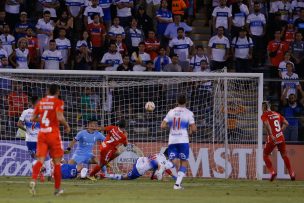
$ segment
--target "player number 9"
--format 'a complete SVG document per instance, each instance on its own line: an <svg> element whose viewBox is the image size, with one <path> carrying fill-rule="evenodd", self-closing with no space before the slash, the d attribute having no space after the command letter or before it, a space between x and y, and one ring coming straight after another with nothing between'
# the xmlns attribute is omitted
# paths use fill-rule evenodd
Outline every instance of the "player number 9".
<svg viewBox="0 0 304 203"><path fill-rule="evenodd" d="M278 120L274 120L274 123L276 132L280 132L281 131L281 127L279 121Z"/></svg>

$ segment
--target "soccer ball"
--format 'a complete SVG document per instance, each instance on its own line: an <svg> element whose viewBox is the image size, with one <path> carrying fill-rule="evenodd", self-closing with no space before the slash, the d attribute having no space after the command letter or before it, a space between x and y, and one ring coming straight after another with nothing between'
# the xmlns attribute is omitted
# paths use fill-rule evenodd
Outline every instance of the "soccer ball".
<svg viewBox="0 0 304 203"><path fill-rule="evenodd" d="M149 102L146 103L145 106L146 111L152 112L153 110L154 112L155 106L154 102L149 101Z"/></svg>

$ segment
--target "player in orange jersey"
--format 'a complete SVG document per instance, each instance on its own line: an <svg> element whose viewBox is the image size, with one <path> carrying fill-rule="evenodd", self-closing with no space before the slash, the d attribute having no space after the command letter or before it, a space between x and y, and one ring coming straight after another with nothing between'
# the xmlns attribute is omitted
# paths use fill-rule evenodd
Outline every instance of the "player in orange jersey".
<svg viewBox="0 0 304 203"><path fill-rule="evenodd" d="M266 101L262 103L263 110L263 114L261 117L262 120L267 134L267 138L263 154L263 158L265 162L267 169L271 172L271 176L270 181L273 181L277 175L272 166L271 160L270 160L269 156L276 146L278 146L277 147L288 170L291 180L295 180L295 175L291 167L290 161L287 155L286 150L286 146L285 139L283 133L283 132L286 128L288 126L288 122L283 116L278 113L274 111L271 111L270 106L270 104Z"/></svg>
<svg viewBox="0 0 304 203"><path fill-rule="evenodd" d="M33 195L37 194L35 189L37 178L40 170L44 162L48 152L53 160L54 164L54 172L55 190L54 195L58 196L64 192L60 187L61 181L61 162L64 151L63 151L60 132L59 125L61 124L64 126L66 134L70 132L70 128L64 117L63 113L64 107L64 102L58 98L60 94L59 86L54 84L49 87L47 96L43 98L39 101L35 107L31 120L40 123L40 130L38 134L37 149L37 163L33 166L32 179L30 183L30 193Z"/></svg>
<svg viewBox="0 0 304 203"><path fill-rule="evenodd" d="M117 126L111 126L101 127L99 130L107 132L107 135L104 141L101 143L100 148L100 160L99 165L96 165L90 174L89 179L94 180L95 178L94 176L100 171L102 167L108 164L108 163L119 155L118 148L122 145L127 146L127 135L128 135L125 129L126 125L126 124L125 120L121 120L118 124Z"/></svg>

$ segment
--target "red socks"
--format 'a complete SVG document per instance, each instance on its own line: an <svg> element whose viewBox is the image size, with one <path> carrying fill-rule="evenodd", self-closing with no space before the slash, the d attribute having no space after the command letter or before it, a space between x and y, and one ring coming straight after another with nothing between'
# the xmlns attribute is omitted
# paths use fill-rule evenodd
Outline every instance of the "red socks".
<svg viewBox="0 0 304 203"><path fill-rule="evenodd" d="M284 161L285 165L288 170L289 174L291 175L293 172L291 168L291 166L289 158L286 156L282 157L282 158Z"/></svg>
<svg viewBox="0 0 304 203"><path fill-rule="evenodd" d="M61 165L59 164L55 164L54 169L54 175L55 189L60 189L62 175L61 174Z"/></svg>
<svg viewBox="0 0 304 203"><path fill-rule="evenodd" d="M34 166L33 164L32 171L32 179L36 181L40 172L41 168L43 164L39 161L38 160L35 164Z"/></svg>
<svg viewBox="0 0 304 203"><path fill-rule="evenodd" d="M270 173L274 173L274 169L273 169L271 161L268 155L263 155L263 158L267 168L270 172Z"/></svg>
<svg viewBox="0 0 304 203"><path fill-rule="evenodd" d="M101 169L102 168L98 165L96 165L92 171L91 171L89 175L91 176L95 176Z"/></svg>

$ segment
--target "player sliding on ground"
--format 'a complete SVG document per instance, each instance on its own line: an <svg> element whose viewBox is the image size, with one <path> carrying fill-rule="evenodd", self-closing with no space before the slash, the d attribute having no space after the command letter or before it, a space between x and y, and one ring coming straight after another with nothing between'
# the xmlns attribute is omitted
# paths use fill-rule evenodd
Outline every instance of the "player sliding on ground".
<svg viewBox="0 0 304 203"><path fill-rule="evenodd" d="M41 127L38 134L37 151L37 161L33 168L32 176L32 180L29 185L30 185L30 193L35 196L36 192L36 183L38 175L47 155L48 151L53 160L54 166L54 174L55 190L54 195L58 196L63 193L63 191L60 186L61 184L61 162L64 151L63 152L59 125L61 124L64 126L66 134L70 132L70 128L64 117L63 113L64 107L64 102L57 97L61 94L58 86L54 84L49 87L47 96L41 99L35 107L31 120L35 122L39 122Z"/></svg>
<svg viewBox="0 0 304 203"><path fill-rule="evenodd" d="M133 166L133 169L125 175L117 174L110 174L105 176L105 178L115 179L116 180L131 180L136 179L144 175L146 172L151 171L153 172L158 180L161 180L163 176L163 173L166 172L170 175L173 176L171 171L170 169L174 167L173 163L171 161L167 160L168 154L168 150L166 149L164 153L155 154L151 156L147 157L140 157L138 158ZM175 178L177 177L172 177Z"/></svg>
<svg viewBox="0 0 304 203"><path fill-rule="evenodd" d="M125 129L126 125L126 124L125 120L121 120L118 124L117 126L110 126L102 127L101 126L100 131L104 131L108 133L104 141L101 143L100 148L100 158L99 165L96 165L88 177L88 178L92 180L96 180L95 175L100 171L102 167L106 166L110 161L114 159L119 155L118 148L122 145L127 146L127 133Z"/></svg>
<svg viewBox="0 0 304 203"><path fill-rule="evenodd" d="M177 99L178 106L175 108L170 110L164 119L161 124L161 129L165 129L169 126L170 130L168 151L169 155L169 159L172 160L175 165L178 165L176 159L180 159L178 174L174 187L174 189L182 189L181 184L182 180L186 173L187 169L187 160L189 156L189 142L188 129L190 126L190 135L198 130L195 124L194 115L191 111L186 108L186 95L180 95Z"/></svg>
<svg viewBox="0 0 304 203"><path fill-rule="evenodd" d="M282 158L284 161L286 167L287 167L291 180L295 180L295 174L291 168L290 160L289 159L286 152L286 146L285 139L283 134L283 130L284 131L288 125L288 124L287 120L281 115L275 111L271 111L270 106L270 105L266 100L262 105L263 110L263 114L261 117L262 120L267 134L267 138L263 154L263 156L267 169L270 171L271 175L270 181L272 181L276 178L277 174L274 169L270 160L269 156L274 149L276 147L277 147L281 154Z"/></svg>

